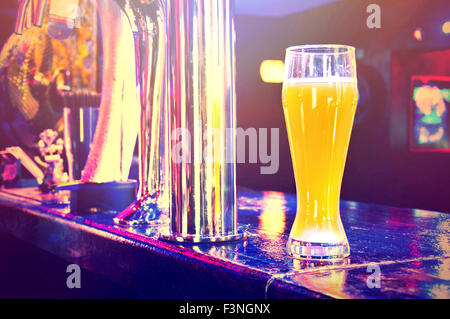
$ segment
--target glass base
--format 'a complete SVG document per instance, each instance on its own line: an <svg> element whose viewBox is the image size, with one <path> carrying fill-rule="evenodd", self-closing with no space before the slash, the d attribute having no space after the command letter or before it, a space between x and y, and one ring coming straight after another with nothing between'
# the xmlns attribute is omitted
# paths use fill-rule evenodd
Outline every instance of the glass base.
<svg viewBox="0 0 450 319"><path fill-rule="evenodd" d="M289 238L286 248L288 254L294 258L305 259L324 260L330 260L341 259L349 256L350 250L347 240L336 244L332 243L318 243L302 241L291 238Z"/></svg>
<svg viewBox="0 0 450 319"><path fill-rule="evenodd" d="M121 225L129 226L146 225L152 225L160 223L160 219L162 212L159 207L158 204L157 196L153 196L146 194L140 198L135 200L132 204L114 218L114 223Z"/></svg>

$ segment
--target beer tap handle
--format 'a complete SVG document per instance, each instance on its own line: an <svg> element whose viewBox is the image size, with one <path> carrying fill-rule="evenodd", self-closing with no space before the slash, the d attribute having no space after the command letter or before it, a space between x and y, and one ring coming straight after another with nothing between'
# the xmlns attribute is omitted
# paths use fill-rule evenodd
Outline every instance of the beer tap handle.
<svg viewBox="0 0 450 319"><path fill-rule="evenodd" d="M18 13L15 26L14 32L19 35L23 35L23 30L25 25L25 21L28 14L28 9L29 11L30 7L31 0L19 0L19 4Z"/></svg>
<svg viewBox="0 0 450 319"><path fill-rule="evenodd" d="M37 6L36 11L33 17L33 23L35 26L42 27L43 25L45 14L47 10L48 4L48 0L37 0Z"/></svg>

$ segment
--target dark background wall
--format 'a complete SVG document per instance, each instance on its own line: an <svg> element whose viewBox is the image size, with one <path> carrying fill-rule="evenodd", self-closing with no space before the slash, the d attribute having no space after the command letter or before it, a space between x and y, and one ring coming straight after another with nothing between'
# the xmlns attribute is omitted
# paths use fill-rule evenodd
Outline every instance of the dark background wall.
<svg viewBox="0 0 450 319"><path fill-rule="evenodd" d="M369 89L367 99L360 103L351 140L342 191L342 199L450 212L450 153L410 153L408 147L408 128L409 96L403 85L408 85L411 74L435 74L450 75L448 54L422 55L426 53L450 49L450 36L442 33L441 24L450 18L450 6L448 0L343 0L325 6L282 17L263 17L238 15L236 19L237 37L237 81L238 125L243 128L280 128L280 169L276 175L260 175L260 164L238 164L238 184L256 189L269 189L295 193L295 187L281 101L281 84L270 84L262 82L259 72L260 63L266 59L284 59L285 48L292 45L318 43L341 43L355 46L358 50L358 69L360 85ZM13 31L17 0L2 0L0 7L0 46ZM371 2L381 6L381 29L368 29L366 25L367 14L366 9ZM424 30L424 40L416 41L412 35L416 26ZM393 67L402 70L393 75ZM422 65L415 68L416 62ZM435 61L434 63L419 61Z"/></svg>
<svg viewBox="0 0 450 319"><path fill-rule="evenodd" d="M13 30L15 22L17 10L17 0L2 0L0 7L0 13L1 17L0 22L0 28L1 32L0 34L0 38L1 44L5 42Z"/></svg>
<svg viewBox="0 0 450 319"><path fill-rule="evenodd" d="M393 84L406 81L408 86L411 75L430 74L450 75L448 54L425 55L427 63L415 68L415 60L421 53L439 51L450 48L450 36L442 33L441 26L450 16L450 6L448 1L421 1L417 0L401 1L355 1L349 0L335 3L288 16L277 18L246 16L237 16L237 55L238 125L244 128L253 127L280 128L280 171L275 175L259 175L259 165L238 165L238 184L258 189L272 189L295 193L295 187L281 101L281 84L270 84L262 82L259 73L260 63L267 58L284 60L285 48L293 45L317 43L341 43L355 46L357 50L358 74L360 85L369 90L365 99L360 101L351 140L342 189L343 199L415 208L420 208L450 212L450 153L433 153L421 154L409 152L408 145L409 90L402 90ZM371 2L381 6L381 29L368 29L366 25L367 14L366 9ZM394 61L404 61L407 57L410 64L402 64L404 69L394 77L391 70ZM414 40L413 32L417 26L422 28L424 35L423 41Z"/></svg>

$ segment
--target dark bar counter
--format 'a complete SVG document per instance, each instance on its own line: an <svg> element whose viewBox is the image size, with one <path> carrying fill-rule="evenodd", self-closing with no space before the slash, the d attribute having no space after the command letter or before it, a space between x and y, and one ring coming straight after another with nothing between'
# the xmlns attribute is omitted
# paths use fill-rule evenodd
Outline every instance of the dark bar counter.
<svg viewBox="0 0 450 319"><path fill-rule="evenodd" d="M71 193L41 194L37 188L0 189L0 230L92 272L103 275L132 291L142 298L450 298L450 254L449 239L450 219L448 214L422 210L404 209L345 201L341 201L341 215L351 248L350 258L338 263L305 261L289 258L283 250L295 215L296 200L295 196L277 192L257 192L241 188L238 197L238 223L248 231L248 239L243 242L213 246L209 245L185 246L159 241L158 233L168 226L166 222L150 227L126 228L114 225L112 221L116 211L80 216L70 210L67 204ZM373 284L379 269L379 286Z"/></svg>

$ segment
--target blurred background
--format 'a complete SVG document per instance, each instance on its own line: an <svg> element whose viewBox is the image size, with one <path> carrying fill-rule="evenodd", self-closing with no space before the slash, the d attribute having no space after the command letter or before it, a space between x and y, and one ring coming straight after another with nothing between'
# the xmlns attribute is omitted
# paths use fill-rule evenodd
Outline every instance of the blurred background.
<svg viewBox="0 0 450 319"><path fill-rule="evenodd" d="M282 84L277 76L282 68L286 48L293 45L308 44L344 44L356 46L360 100L351 140L342 189L342 199L407 207L450 212L450 163L448 97L450 86L450 5L448 0L276 0L236 0L237 86L238 128L278 128L280 135L280 165L276 175L260 175L260 167L265 164L237 164L238 185L260 190L274 190L295 193L295 186L281 101ZM72 70L72 86L98 88L99 82L97 66L101 58L101 48L93 30L91 39L82 31L73 34L90 45L89 54L77 65L65 65ZM0 102L0 144L2 148L16 142L10 126L13 109L8 104L11 97L2 86ZM4 45L12 33L17 11L17 0L2 0L0 7L0 46ZM36 119L32 130L38 131L47 125L58 127L58 101L50 101L52 109L40 114L44 121ZM370 29L366 23L371 13L366 8L374 2L381 7L381 27ZM62 48L56 53L63 56ZM51 81L55 74L49 74Z"/></svg>

